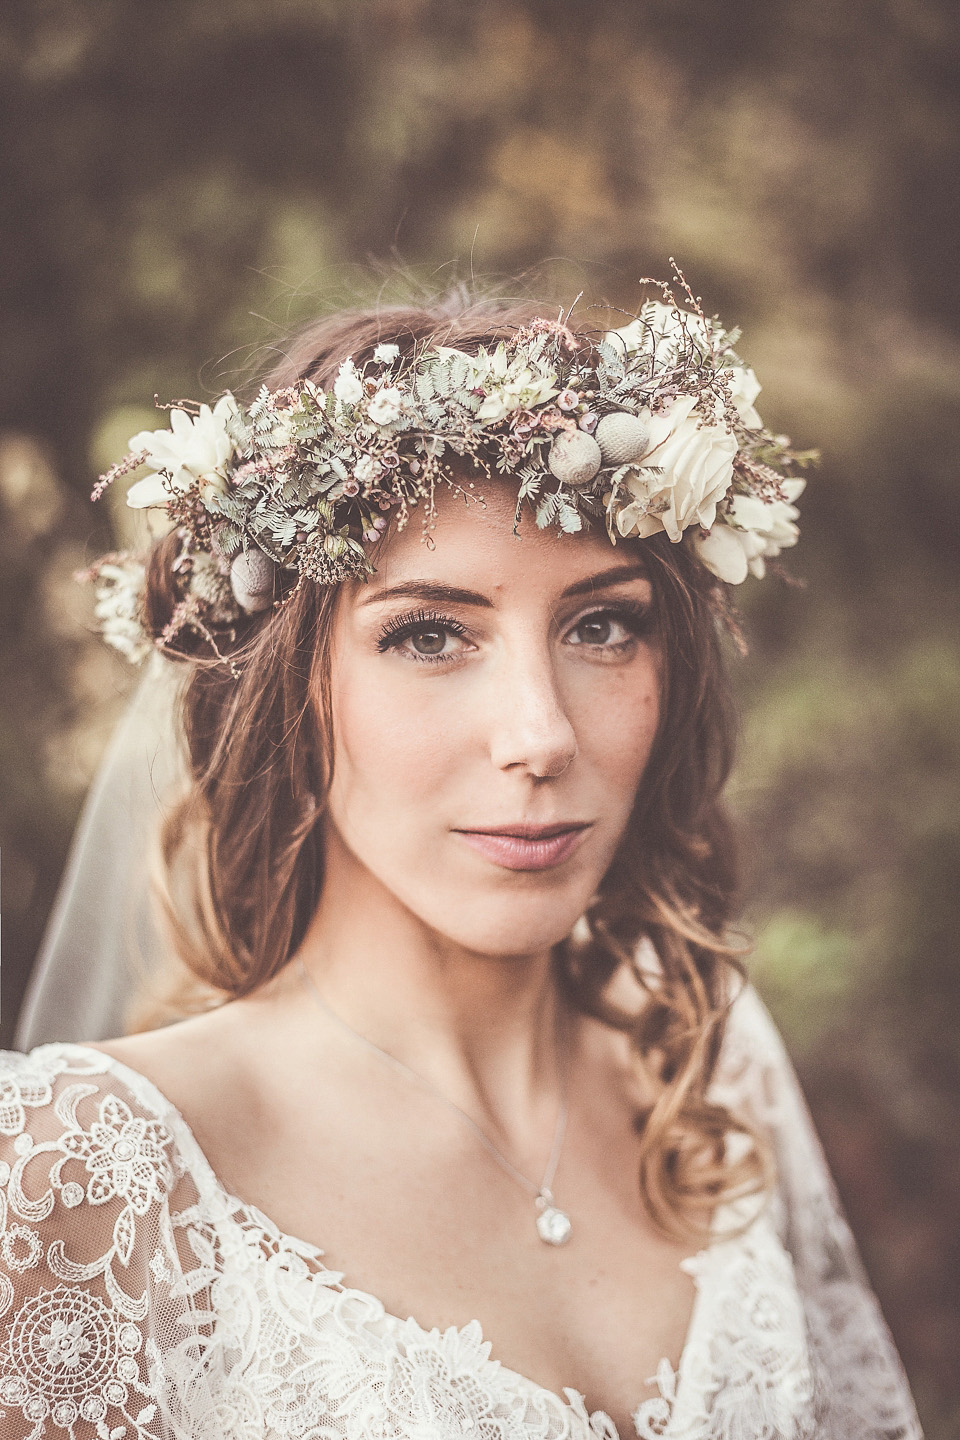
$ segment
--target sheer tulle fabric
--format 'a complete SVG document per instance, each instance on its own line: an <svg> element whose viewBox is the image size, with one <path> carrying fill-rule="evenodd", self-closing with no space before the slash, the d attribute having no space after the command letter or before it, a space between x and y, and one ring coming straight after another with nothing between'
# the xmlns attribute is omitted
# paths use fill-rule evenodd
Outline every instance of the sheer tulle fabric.
<svg viewBox="0 0 960 1440"><path fill-rule="evenodd" d="M366 1440L444 1440L469 1434L485 1440L582 1440L616 1435L612 1422L571 1389L558 1396L497 1363L476 1322L441 1333L389 1315L378 1301L324 1266L322 1251L280 1233L265 1216L224 1192L180 1115L145 1078L83 1046L58 1043L0 1057L0 1401L3 1435L14 1440ZM659 1365L656 1397L639 1404L633 1420L642 1440L906 1439L921 1435L898 1358L859 1264L793 1075L775 1030L756 996L747 989L736 1002L715 1087L719 1099L750 1112L771 1134L779 1161L780 1187L740 1237L718 1239L688 1263L698 1289L680 1366Z"/></svg>
<svg viewBox="0 0 960 1440"><path fill-rule="evenodd" d="M184 670L154 654L114 733L84 805L67 864L19 1018L15 1044L25 1050L51 1039L97 1040L124 1033L127 1010L146 980L161 972L162 943L149 901L148 870L160 821L182 779L183 765L176 739L175 709Z"/></svg>

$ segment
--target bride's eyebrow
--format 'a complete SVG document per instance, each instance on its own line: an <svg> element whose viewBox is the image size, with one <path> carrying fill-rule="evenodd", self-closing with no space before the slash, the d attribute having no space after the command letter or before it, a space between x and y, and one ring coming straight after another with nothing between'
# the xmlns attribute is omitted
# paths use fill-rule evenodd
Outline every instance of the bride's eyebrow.
<svg viewBox="0 0 960 1440"><path fill-rule="evenodd" d="M567 598L587 594L619 584L634 580L650 578L645 566L634 563L617 566L603 571L575 583L563 590L561 598Z"/></svg>
<svg viewBox="0 0 960 1440"><path fill-rule="evenodd" d="M401 598L416 599L435 604L452 604L469 605L493 608L493 602L486 596L479 592L425 580L411 580L383 589L365 597L360 603L364 605L379 603Z"/></svg>
<svg viewBox="0 0 960 1440"><path fill-rule="evenodd" d="M366 596L360 603L365 606L400 599L412 599L439 605L454 604L493 608L494 602L481 592L427 580L414 579L391 586ZM562 591L562 599L588 594L629 581L648 578L648 573L643 565L629 564L611 568L576 582Z"/></svg>

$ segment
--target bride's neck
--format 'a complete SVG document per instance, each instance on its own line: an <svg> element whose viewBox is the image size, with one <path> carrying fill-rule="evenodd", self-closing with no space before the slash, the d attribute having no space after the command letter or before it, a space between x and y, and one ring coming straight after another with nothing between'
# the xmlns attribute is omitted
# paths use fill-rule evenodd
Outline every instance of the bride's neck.
<svg viewBox="0 0 960 1440"><path fill-rule="evenodd" d="M550 953L490 957L471 952L429 929L388 891L374 883L351 902L329 884L297 955L330 1010L351 1028L416 1071L450 1099L475 1114L481 1109L496 1117L536 1107L557 1092L558 999ZM298 963L289 967L291 986L301 979ZM312 1023L321 1025L325 1016L313 1006Z"/></svg>

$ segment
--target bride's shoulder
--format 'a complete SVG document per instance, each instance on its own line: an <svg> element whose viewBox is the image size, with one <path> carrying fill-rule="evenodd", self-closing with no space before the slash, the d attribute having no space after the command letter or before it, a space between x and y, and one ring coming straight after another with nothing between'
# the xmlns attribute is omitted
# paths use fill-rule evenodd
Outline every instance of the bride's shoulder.
<svg viewBox="0 0 960 1440"><path fill-rule="evenodd" d="M25 1294L33 1285L85 1279L115 1261L127 1270L146 1261L166 1216L188 1210L197 1202L198 1190L167 1101L141 1077L123 1072L105 1053L85 1045L52 1042L26 1052L0 1051L0 1211L4 1223L0 1259L0 1315L8 1309L14 1292Z"/></svg>
<svg viewBox="0 0 960 1440"><path fill-rule="evenodd" d="M103 1055L116 1074L139 1077L162 1095L176 1110L185 1113L208 1108L217 1109L227 1095L234 1093L241 1081L242 1059L246 1046L241 1005L227 1005L156 1029L96 1042L89 1048Z"/></svg>
<svg viewBox="0 0 960 1440"><path fill-rule="evenodd" d="M783 1127L785 1116L795 1108L799 1090L794 1068L776 1023L755 988L744 982L726 1013L722 1044L710 1085L711 1098L725 1105L732 1111L744 1114L757 1126L772 1137Z"/></svg>
<svg viewBox="0 0 960 1440"><path fill-rule="evenodd" d="M726 1017L722 1055L722 1063L729 1069L747 1066L755 1067L781 1062L785 1052L782 1039L772 1016L752 983L743 980L731 1000Z"/></svg>
<svg viewBox="0 0 960 1440"><path fill-rule="evenodd" d="M12 1173L26 1179L31 1190L37 1185L38 1162L45 1161L58 1183L65 1161L71 1157L83 1160L90 1174L97 1174L115 1160L122 1163L136 1136L145 1142L136 1146L139 1159L152 1158L157 1176L172 1174L174 1167L164 1162L165 1150L173 1148L174 1137L166 1122L171 1107L164 1096L143 1077L115 1064L111 1056L90 1044L48 1043L26 1052L0 1050L0 1173L5 1183ZM75 1192L76 1185L68 1187L68 1199Z"/></svg>
<svg viewBox="0 0 960 1440"><path fill-rule="evenodd" d="M142 1173L152 1194L167 1190L190 1169L192 1131L182 1112L201 1116L215 1108L234 1082L224 1022L205 1016L154 1032L89 1043L50 1042L26 1052L0 1050L0 1176L18 1175L31 1189L41 1183L40 1169L48 1168L56 1189L70 1157L83 1161L96 1191L86 1197L98 1204L104 1175ZM77 1184L71 1184L67 1199L77 1194Z"/></svg>
<svg viewBox="0 0 960 1440"><path fill-rule="evenodd" d="M0 1051L0 1136L4 1145L20 1152L26 1148L23 1136L70 1124L80 1103L94 1097L104 1101L111 1096L122 1102L130 1098L128 1085L114 1069L110 1056L91 1045L62 1042L41 1044L30 1051Z"/></svg>

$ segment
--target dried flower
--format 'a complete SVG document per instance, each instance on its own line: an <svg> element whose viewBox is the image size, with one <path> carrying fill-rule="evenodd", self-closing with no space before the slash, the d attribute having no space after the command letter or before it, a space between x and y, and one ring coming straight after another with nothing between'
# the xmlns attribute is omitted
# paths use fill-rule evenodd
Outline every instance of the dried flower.
<svg viewBox="0 0 960 1440"><path fill-rule="evenodd" d="M364 453L357 461L354 467L354 476L361 484L368 485L376 483L380 478L383 472L383 467L377 459L370 455Z"/></svg>
<svg viewBox="0 0 960 1440"><path fill-rule="evenodd" d="M352 359L347 358L339 367L338 375L333 387L335 397L344 405L356 406L363 397L363 388L360 376Z"/></svg>
<svg viewBox="0 0 960 1440"><path fill-rule="evenodd" d="M405 398L403 392L395 386L386 386L376 392L367 405L367 413L371 421L378 425L385 426L389 425L401 417L405 404Z"/></svg>

